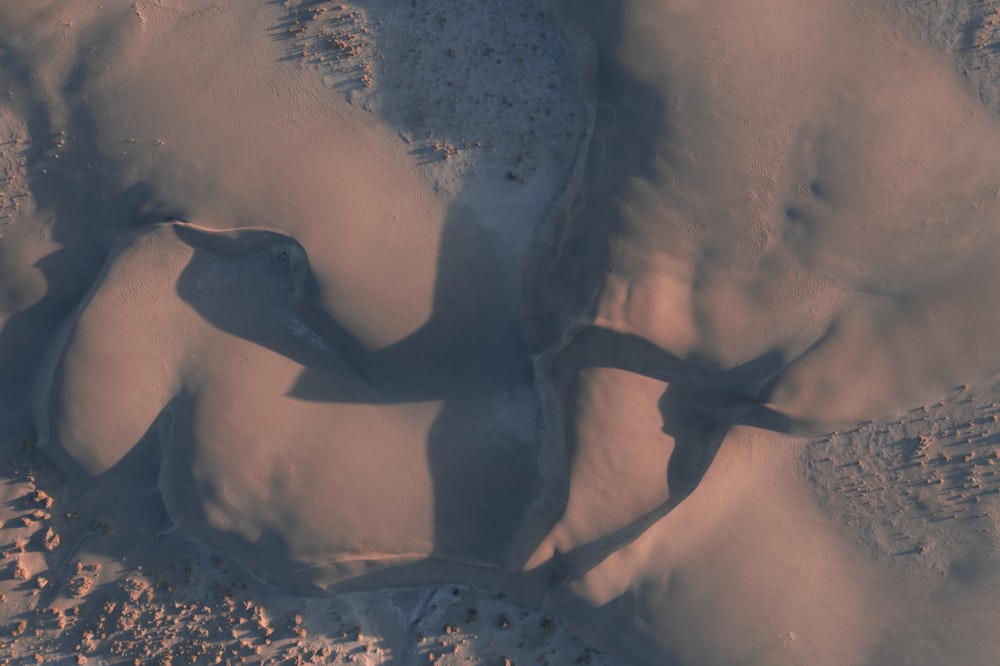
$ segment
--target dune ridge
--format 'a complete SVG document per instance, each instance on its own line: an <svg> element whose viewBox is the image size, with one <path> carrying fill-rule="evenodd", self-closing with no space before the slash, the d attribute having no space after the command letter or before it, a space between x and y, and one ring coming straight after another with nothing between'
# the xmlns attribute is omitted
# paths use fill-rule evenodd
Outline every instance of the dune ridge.
<svg viewBox="0 0 1000 666"><path fill-rule="evenodd" d="M987 433L970 434L942 500L863 535L857 506L899 509L904 485L924 478L879 450L931 431L931 421L895 412L928 404L956 383L985 381L997 371L996 215L1000 178L1000 127L942 53L919 40L891 4L866 7L836 3L621 0L519 2L516 15L499 15L490 3L194 3L56 1L30 5L0 0L0 80L8 89L0 125L23 150L0 150L15 211L0 243L3 311L0 363L23 382L3 381L0 425L56 469L15 464L9 506L23 508L8 590L19 609L84 598L93 584L128 598L142 562L165 562L156 549L222 553L247 569L255 593L288 611L288 591L317 596L354 594L370 605L386 643L366 642L349 625L289 620L286 647L305 625L343 633L346 659L461 661L458 600L470 598L499 615L481 634L508 631L499 614L522 613L538 627L518 629L522 647L602 660L525 607L549 612L624 663L862 663L921 658L900 636L959 605L941 597L994 579L993 568L969 553L996 541ZM993 411L948 403L993 395L963 391L942 401L941 418L989 429ZM897 540L912 548L926 566L887 563L886 549ZM996 644L968 639L966 649L941 638L942 651L986 655ZM837 495L843 485L876 493L879 501ZM958 526L919 527L947 509ZM427 644L424 618L447 622ZM929 583L940 570L956 576L943 589ZM965 530L977 530L976 549L960 547ZM264 642L266 622L240 650ZM952 505L982 504L981 515Z"/></svg>

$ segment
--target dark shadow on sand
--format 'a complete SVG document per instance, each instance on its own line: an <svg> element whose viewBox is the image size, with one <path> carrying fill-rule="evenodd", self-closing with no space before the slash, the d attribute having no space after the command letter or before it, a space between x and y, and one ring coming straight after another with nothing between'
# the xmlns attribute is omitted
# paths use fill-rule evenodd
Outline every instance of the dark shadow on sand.
<svg viewBox="0 0 1000 666"><path fill-rule="evenodd" d="M322 310L320 287L306 264L302 276L294 277L302 268L281 268L283 248L291 248L305 258L305 251L289 236L262 230L215 233L181 225L175 228L178 236L197 250L177 282L178 295L216 328L260 345L305 366L288 395L307 401L379 404L443 401L442 408L431 429L427 444L428 465L434 478L435 558L510 567L509 549L539 490L537 456L531 436L520 442L497 430L499 408L533 392L534 371L518 326L518 315L509 280L493 251L493 240L466 208L453 205L443 228L432 314L424 325L397 343L381 349L369 349ZM279 293L282 285L261 284L259 295L239 293L205 295L202 276L210 272L214 256L253 253L264 257L239 272L246 277L252 266L270 265L265 272L301 282L301 294ZM233 310L263 306L288 318L297 317L322 339L329 353L292 336L279 320L270 325L263 317L246 317ZM358 376L352 381L344 380L345 364ZM371 389L359 392L357 377ZM529 428L533 436L534 414L528 414Z"/></svg>
<svg viewBox="0 0 1000 666"><path fill-rule="evenodd" d="M12 413L29 413L30 385L61 324L68 318L97 278L112 248L124 235L158 222L181 217L178 210L168 210L158 203L152 187L144 182L127 182L109 146L100 143L84 85L93 62L100 61L101 49L91 53L81 45L60 94L67 111L65 124L57 125L46 99L47 93L26 59L11 44L0 44L0 85L14 93L12 101L3 102L26 120L30 137L24 153L28 175L28 185L36 206L36 218L47 220L46 232L60 248L34 264L44 277L47 286L44 296L36 303L11 317L0 331L0 367L6 380L0 383L0 399ZM0 246L0 262L6 261L4 248Z"/></svg>
<svg viewBox="0 0 1000 666"><path fill-rule="evenodd" d="M550 528L565 505L567 490L543 488L536 443L496 432L503 419L499 408L535 386L533 353L560 347L567 322L586 313L607 266L609 239L621 230L617 199L631 177L651 179L656 170L655 138L670 133L669 102L630 77L612 56L622 35L619 8L613 2L578 2L567 10L594 36L598 57L598 102L601 110L586 164L582 199L573 204L556 241L529 267L522 296L494 250L495 240L461 205L450 209L442 233L432 311L427 323L402 340L383 349L369 349L322 309L321 287L306 266L301 291L292 298L296 313L333 351L330 355L291 340L284 332L204 307L183 275L177 293L217 327L300 362L305 368L289 394L304 401L388 404L427 401L444 402L427 441L428 466L433 476L434 560L517 570L527 550L514 544L526 520L537 520ZM100 273L104 258L123 236L157 222L184 215L158 204L152 187L143 183L124 186L117 165L100 144L82 86L90 60L83 55L63 92L71 112L58 164L45 151L58 135L26 64L11 50L2 51L3 81L17 90L33 136L29 154L32 192L40 210L52 215L51 234L63 248L38 263L50 286L42 301L12 318L0 335L0 364L10 376L31 376L52 344L52 336L39 336L67 319ZM678 358L639 338L592 327L578 333L545 370L564 396L573 394L579 372L586 367L616 367L670 383L659 404L666 430L678 443L664 479L671 489L669 502L599 541L564 555L559 576L577 576L634 538L688 495L699 483L730 427L740 423L790 433L796 424L765 406L784 360L772 353L727 372L707 360ZM296 241L280 234L258 230L252 242L236 234L211 240L192 229L186 240L203 253L188 268L196 274L205 255L267 251ZM362 396L334 378L342 360L372 389ZM6 384L0 387L17 404L27 403L22 387ZM568 431L566 460L571 463L573 432ZM556 507L540 518L530 515L541 506Z"/></svg>
<svg viewBox="0 0 1000 666"><path fill-rule="evenodd" d="M668 384L657 405L663 420L663 432L674 438L674 447L666 472L667 500L614 532L568 552L557 555L556 576L561 582L580 576L617 550L633 541L686 498L697 488L732 427L744 425L786 434L803 434L816 432L820 425L794 419L767 406L775 387L790 364L778 351L769 352L729 370L702 358L680 358L640 337L591 326L580 330L555 357L550 366L550 376L558 395L571 399L577 393L582 372L589 368L613 368L652 378ZM566 413L563 425L569 461L574 457L576 436L575 413Z"/></svg>

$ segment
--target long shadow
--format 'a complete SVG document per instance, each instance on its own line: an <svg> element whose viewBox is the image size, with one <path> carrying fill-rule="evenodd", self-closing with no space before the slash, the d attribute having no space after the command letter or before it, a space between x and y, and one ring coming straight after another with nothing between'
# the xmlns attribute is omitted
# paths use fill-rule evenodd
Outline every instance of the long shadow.
<svg viewBox="0 0 1000 666"><path fill-rule="evenodd" d="M653 181L662 167L660 162L672 156L657 153L673 136L671 103L663 93L641 83L616 58L626 35L619 3L606 0L561 0L562 14L556 18L574 24L589 36L596 60L591 83L596 89L596 117L578 190L575 198L553 224L551 241L539 245L525 273L523 300L524 325L531 350L540 353L559 346L560 340L573 321L593 316L593 300L603 284L610 261L611 240L623 230L622 197L634 180Z"/></svg>
<svg viewBox="0 0 1000 666"><path fill-rule="evenodd" d="M535 426L534 413L511 416L500 409L533 395L534 369L518 326L516 305L509 279L492 250L492 239L466 208L453 205L443 227L431 316L424 325L397 343L381 349L369 349L321 309L322 290L309 269L305 250L289 237L260 229L220 234L182 225L174 227L178 236L198 250L176 283L178 295L216 328L258 344L302 364L304 368L288 395L308 401L379 404L442 401L442 407L428 434L427 454L434 492L434 557L496 566L516 564L508 561L508 552L538 490L537 455L532 441ZM209 286L202 277L209 272L213 256L247 254L263 256L236 271L240 275L287 274L299 293L292 295L261 283L240 297L245 288L214 272ZM289 334L289 327L280 322L296 317L323 343L311 346ZM250 299L279 315L273 325L257 316L241 316L240 310L251 311ZM359 392L357 382L343 381L344 361L372 390ZM520 418L525 437L502 421ZM260 260L278 264L289 261L299 266L264 268ZM206 287L220 292L206 295Z"/></svg>
<svg viewBox="0 0 1000 666"><path fill-rule="evenodd" d="M558 241L539 256L528 284L543 287L526 294L522 312L509 296L510 285L492 250L490 237L467 211L457 206L450 209L442 234L432 312L426 324L393 346L370 350L321 309L321 287L306 267L296 314L371 386L372 392L359 393L344 382L331 381L331 368L321 359L281 346L277 338L200 305L182 276L177 292L218 328L259 343L302 363L305 368L289 394L302 400L385 404L437 400L444 403L428 437L428 463L434 481L434 558L491 565L521 565L507 560L508 550L540 491L536 451L523 443L498 443L494 406L517 391L530 388L534 381L531 351L564 345L546 369L560 396L571 396L577 390L580 370L589 367L613 367L659 379L669 384L659 403L665 430L676 442L666 474L670 500L607 536L561 556L564 575L578 575L636 537L695 490L732 426L749 425L787 433L809 427L765 406L786 360L775 351L728 371L706 359L681 359L640 338L590 326L576 333L569 345L559 341L567 321L588 310L608 262L608 241L621 227L618 197L632 178L653 180L659 168L657 146L669 145L670 125L669 104L660 93L633 80L612 55L622 35L620 11L615 3L591 2L575 4L570 11L593 36L598 53L599 101L603 109L586 164L584 198L567 217ZM565 425L567 460L573 460L575 433L572 413ZM525 313L531 342L527 344L518 322Z"/></svg>
<svg viewBox="0 0 1000 666"><path fill-rule="evenodd" d="M605 281L612 239L624 230L620 199L632 180L655 181L660 160L670 157L657 154L673 139L669 94L642 84L619 62L617 54L626 35L621 5L607 0L576 1L563 0L556 4L562 19L575 24L590 38L596 58L592 74L596 95L597 116L576 198L553 226L553 242L540 247L525 274L524 321L530 348L537 353L562 350L548 358L542 369L562 405L570 404L578 389L581 369L598 366L613 367L653 377L674 384L687 379L690 392L712 367L706 362L678 359L642 339L594 327L586 328L565 340L575 321L594 319L594 299ZM660 402L665 429L679 439L668 472L672 500L593 544L557 556L552 577L556 583L586 572L616 549L630 542L680 501L678 474L683 470L687 489L696 486L729 428L701 415L678 422L685 391L672 387ZM576 451L575 414L563 414L562 441L563 478L567 483ZM558 488L561 503L556 520L564 513L570 488Z"/></svg>
<svg viewBox="0 0 1000 666"><path fill-rule="evenodd" d="M177 294L215 328L258 344L305 366L288 395L305 401L386 404L435 400L463 400L498 391L508 393L533 384L532 364L519 329L516 308L505 273L493 254L490 233L478 225L466 208L454 205L443 227L431 316L424 325L400 341L380 349L369 349L322 308L323 291L309 266L306 250L288 235L261 229L216 232L178 224L174 233L197 251L177 282ZM365 395L331 380L331 357L346 362L376 391ZM289 335L289 327L279 320L297 317L323 342L305 344ZM246 263L229 278L211 268L215 256ZM277 284L240 282L240 277L257 274L283 275ZM269 308L275 315L273 324L243 315L249 312ZM285 284L296 284L297 294L280 293ZM203 278L211 271L212 280Z"/></svg>
<svg viewBox="0 0 1000 666"><path fill-rule="evenodd" d="M16 45L0 42L0 87L13 93L0 102L25 124L28 139L23 145L26 184L35 205L34 218L26 222L59 248L32 264L44 279L46 289L40 300L10 316L0 329L0 402L3 406L5 460L15 441L9 437L14 434L30 443L32 406L36 396L31 388L57 337L105 265L107 257L122 236L150 224L179 216L178 211L167 211L155 203L153 188L147 183L125 180L110 146L102 144L85 88L93 62L101 62L102 49L79 45L63 84L55 94L41 79L32 62ZM62 581L69 562L63 551L74 553L84 541L90 549L96 548L85 526L67 527L62 536L64 546L51 553L34 544L44 555L51 576ZM64 494L62 467L59 474L40 472L34 483L56 497ZM16 274L23 261L11 255L11 245L0 243L0 263L6 276ZM121 468L133 472L151 472L140 464L147 458L142 444ZM59 583L38 592L38 603L47 605L64 587ZM24 459L45 469L45 460L30 449ZM19 480L18 470L4 467L4 476ZM159 517L149 514L142 517L150 522Z"/></svg>
<svg viewBox="0 0 1000 666"><path fill-rule="evenodd" d="M587 310L608 262L608 239L621 227L617 197L631 177L651 178L655 172L657 138L669 133L668 103L657 93L632 80L611 56L622 32L616 4L591 1L573 10L595 36L599 53L600 101L606 111L589 153L582 213L567 217L565 232L539 262L531 284L546 286L528 295L529 346L520 327L521 314L507 270L498 264L491 237L465 208L452 206L442 232L432 312L426 324L394 345L370 350L321 308L321 286L305 265L294 311L333 353L290 342L286 333L205 305L196 292L199 257L177 284L178 294L221 330L253 341L301 363L304 369L289 394L302 400L387 404L442 400L442 408L428 435L427 454L434 495L434 559L516 568L510 549L541 491L536 449L513 428L504 433L504 406L516 403L518 394L532 391L535 380L531 350L556 347L568 320ZM643 340L592 327L583 330L555 357L548 371L564 396L575 390L580 369L604 364L670 382L660 404L665 429L677 442L667 473L671 500L611 535L565 555L569 573L579 573L634 538L689 494L697 485L731 426L742 423L788 432L797 424L764 406L783 360L771 354L728 372L700 359L679 359ZM99 159L102 151L81 87L88 61L83 55L64 92L72 114L67 130L72 137L56 167L40 147L34 147L32 189L40 210L52 211L54 237L64 248L39 264L51 286L42 302L13 318L0 335L0 365L22 370L36 366L49 341L39 342L37 332L66 317L102 268L93 258L105 256L114 237L177 214L157 208L151 186L138 184L123 192L114 162ZM302 249L289 237L260 230L252 243L238 235L211 237L191 229L185 240L205 253L250 253L282 247ZM42 146L56 135L40 93L32 97L30 71L7 50L3 60L37 108L27 109L34 145ZM362 395L334 379L330 360L335 353L374 389ZM567 444L571 460L574 433L570 429ZM97 219L107 231L94 235Z"/></svg>
<svg viewBox="0 0 1000 666"><path fill-rule="evenodd" d="M609 534L557 556L555 579L561 582L580 576L618 550L633 541L690 495L700 483L732 427L742 425L788 434L803 435L822 431L822 424L792 418L767 406L775 387L790 366L814 349L815 345L795 359L787 360L775 350L731 369L723 369L715 363L697 357L682 359L640 337L594 326L580 330L551 363L551 377L558 394L570 398L579 390L582 370L599 367L619 369L666 382L667 386L658 403L663 422L662 431L674 438L674 447L666 472L667 500ZM563 424L568 449L577 436L576 414L567 413Z"/></svg>
<svg viewBox="0 0 1000 666"><path fill-rule="evenodd" d="M507 395L530 390L535 377L500 270L491 259L489 235L464 213L452 211L444 227L432 315L426 324L396 344L378 350L368 349L321 310L319 287L308 268L306 252L291 238L270 231L209 232L178 225L176 234L198 250L177 283L178 294L216 328L261 345L305 366L289 395L312 401L383 404L438 400L444 403L428 437L428 465L433 478L435 523L434 558L493 566L518 566L506 557L540 490L536 450L526 442L503 443L489 412ZM642 338L591 325L577 332L551 363L550 378L559 395L570 398L578 391L581 371L595 367L616 368L668 383L659 405L665 432L676 440L666 474L669 500L609 535L561 556L558 577L579 575L631 541L693 492L709 467L728 431L739 424L786 433L808 432L813 426L766 407L776 384L789 363L779 352L771 352L727 371L708 359L677 357ZM240 290L214 271L212 288L223 291L207 299L199 286L213 255L237 256L243 253L267 255L269 261L286 262L286 255L299 253L300 266L267 270L252 261L237 273L299 274L300 291L286 315L282 315L283 279L278 289L256 284L248 294L282 319L295 314L313 330L373 388L370 392L358 392L356 384L340 381L343 366L329 364L331 356L290 338L287 327L263 325L259 317L235 316L233 311L250 307L234 295ZM568 447L576 439L575 414L568 413L564 425Z"/></svg>
<svg viewBox="0 0 1000 666"><path fill-rule="evenodd" d="M100 60L100 49L92 54L82 47L60 93L67 111L65 123L57 125L48 97L29 60L9 43L0 45L0 84L14 92L13 101L7 102L26 123L30 138L25 154L29 188L36 205L36 218L46 221L46 233L60 248L35 263L48 285L43 297L36 303L11 317L0 331L0 367L7 381L0 382L0 399L12 413L27 414L32 392L25 389L51 344L57 329L79 302L101 270L111 249L122 235L159 221L179 217L178 211L167 211L157 204L152 187L145 182L125 183L115 159L109 156L108 147L101 144L84 87L94 59ZM4 256L8 250L0 246L0 262L17 262Z"/></svg>
<svg viewBox="0 0 1000 666"><path fill-rule="evenodd" d="M560 556L558 578L578 577L619 548L626 545L681 502L697 487L732 426L745 425L786 433L811 432L818 424L799 422L766 406L788 362L777 352L767 353L738 367L724 370L709 359L679 358L641 338L591 326L573 333L574 322L593 320L596 296L605 282L613 238L623 232L622 198L634 180L656 183L666 201L671 180L663 177L663 167L691 159L674 137L671 91L642 84L619 59L625 33L621 4L607 0L559 0L564 19L575 22L592 40L596 53L595 82L598 114L578 196L555 226L553 242L539 250L525 284L525 324L530 348L536 352L559 351L549 356L543 371L564 404L570 404L579 387L580 372L587 367L617 368L664 381L669 385L659 402L664 431L676 441L666 472L669 500L611 534ZM576 454L575 414L564 415L564 458L570 465ZM822 339L803 354L822 344Z"/></svg>
<svg viewBox="0 0 1000 666"><path fill-rule="evenodd" d="M509 289L509 274L492 254L492 238L460 206L450 210L443 233L433 314L427 324L398 344L379 350L369 350L317 306L321 288L311 274L305 275L300 313L305 321L376 390L363 398L330 380L330 355L288 340L284 332L261 325L231 331L299 361L306 368L291 393L302 400L397 403L440 399L444 403L428 437L428 459L434 478L435 556L497 565L505 562L506 550L534 497L536 476L533 443L496 431L497 405L512 400L515 393L531 391L535 375L517 324L517 304ZM124 236L156 223L185 217L184 212L159 205L152 185L124 182L121 166L101 140L85 90L92 62L101 60L101 48L91 54L82 47L59 98L69 112L64 123L57 125L45 90L35 79L28 59L6 44L0 52L0 82L15 93L17 115L27 119L31 139L27 154L31 190L39 214L48 217L48 234L61 248L35 264L49 285L42 300L10 318L0 333L0 367L11 381L0 383L0 394L11 413L31 414L32 394L24 388L25 379L33 377L49 353L60 328L72 323L73 314L101 272L110 253ZM145 465L153 454L139 441L136 450L109 473L117 479L139 469L145 485L150 477ZM192 231L187 240L209 253L257 251L233 238L214 243ZM232 319L207 308L201 313L224 330ZM256 238L257 245L294 244L292 238ZM190 283L178 283L178 294L192 299Z"/></svg>

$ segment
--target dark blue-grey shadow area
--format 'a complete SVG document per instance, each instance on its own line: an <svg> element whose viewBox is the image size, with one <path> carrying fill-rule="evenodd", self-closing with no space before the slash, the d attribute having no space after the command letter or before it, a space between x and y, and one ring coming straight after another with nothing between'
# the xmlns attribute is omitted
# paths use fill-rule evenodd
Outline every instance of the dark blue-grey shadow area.
<svg viewBox="0 0 1000 666"><path fill-rule="evenodd" d="M617 550L634 540L691 494L699 485L730 430L737 425L756 427L785 434L804 435L822 430L821 424L793 418L769 407L768 402L783 374L797 359L787 360L779 351L771 351L736 367L724 369L714 362L696 357L680 358L640 337L591 325L579 331L551 362L551 380L557 394L567 403L579 390L582 372L589 368L611 368L623 370L665 382L667 386L658 403L663 422L662 431L674 438L674 447L665 474L666 500L619 529L595 541L557 555L556 576L561 582L580 576ZM563 425L568 460L574 459L577 430L575 413L566 413Z"/></svg>
<svg viewBox="0 0 1000 666"><path fill-rule="evenodd" d="M426 450L434 487L434 558L496 566L520 566L507 555L514 540L542 493L539 456L533 442L498 443L492 412L504 397L534 387L533 354L557 348L544 371L564 404L570 404L582 370L591 367L612 367L659 379L669 385L658 403L665 430L676 442L665 477L670 500L606 537L561 556L558 578L578 576L643 532L696 489L728 432L734 425L749 425L789 434L809 428L766 405L787 360L776 350L735 368L724 369L710 359L679 358L639 337L592 326L577 332L569 342L561 339L571 319L586 318L609 261L609 241L621 231L620 196L632 178L654 181L663 158L657 149L671 150L671 100L635 80L616 58L622 32L621 8L614 2L598 1L566 4L564 12L594 38L599 115L586 161L580 198L570 206L550 245L543 246L528 269L519 302L510 295L516 288L493 250L494 240L465 208L455 204L448 213L439 250L432 311L427 323L400 341L380 349L368 348L326 312L322 287L306 263L295 299L295 313L335 354L309 352L276 329L269 332L255 322L207 308L192 296L191 284L200 269L195 260L178 285L178 293L216 327L288 356L305 366L288 395L307 401L389 404L442 400L442 409L429 434ZM332 380L330 360L335 355L371 389L359 392L355 383ZM573 461L575 435L572 413L564 422L566 461ZM224 251L191 236L188 242L210 254ZM548 504L563 508L569 489L562 488ZM558 520L560 508L540 520L550 526ZM271 239L281 245L295 242L287 239ZM211 242L228 243L221 235Z"/></svg>
<svg viewBox="0 0 1000 666"><path fill-rule="evenodd" d="M81 43L60 93L65 110L64 122L57 124L57 113L48 102L51 95L32 68L31 61L9 42L0 44L0 85L13 94L1 103L26 121L29 138L23 152L29 189L36 205L36 218L45 221L46 232L59 249L34 263L48 285L42 299L13 315L0 330L0 368L6 381L0 382L0 399L12 413L29 413L30 384L60 325L74 310L98 276L115 244L125 235L158 222L183 217L183 211L169 209L158 201L153 187L148 182L128 182L111 148L100 141L85 85L94 63L101 61L102 49L91 50ZM0 271L5 264L16 263L5 246L0 246Z"/></svg>
<svg viewBox="0 0 1000 666"><path fill-rule="evenodd" d="M197 250L176 283L179 296L216 328L269 349L304 366L289 395L308 401L379 404L440 401L444 404L428 435L427 454L433 481L435 523L433 556L445 560L510 568L524 563L509 560L510 549L541 492L540 456L532 441L504 442L497 437L495 410L505 396L533 389L532 360L517 326L517 313L504 289L504 274L492 258L490 236L461 210L449 216L442 236L433 309L427 323L397 343L371 350L322 310L320 287L309 267L305 249L288 236L265 230L214 232L176 224L176 235ZM669 500L611 534L559 556L556 578L577 577L634 539L696 489L732 426L747 425L793 435L815 430L815 424L798 421L767 406L774 389L790 362L775 350L728 370L708 359L679 357L638 336L589 325L578 331L550 362L548 380L564 404L572 404L583 370L597 367L614 368L666 382L667 387L658 403L664 430L676 442L665 476ZM568 411L563 424L567 461L575 458L576 415ZM306 324L320 343L289 335L288 320ZM345 368L356 374L354 381L345 381ZM359 378L369 390L358 390Z"/></svg>
<svg viewBox="0 0 1000 666"><path fill-rule="evenodd" d="M670 100L635 81L614 57L622 33L620 11L615 2L581 2L566 9L596 40L599 117L586 163L581 199L571 206L554 242L543 247L527 272L523 291L514 270L501 264L493 234L479 224L471 210L457 204L449 208L441 235L431 313L425 324L394 344L372 349L328 313L323 287L310 267L306 249L288 235L262 229L214 232L183 224L174 225L178 238L196 250L176 284L177 295L214 327L293 360L304 368L287 395L311 402L389 404L440 401L442 406L425 442L434 502L433 560L517 571L533 548L516 544L527 521L538 522L537 539L558 520L569 490L544 487L533 414L508 417L510 405L535 392L535 355L559 348L543 370L566 405L578 387L580 372L591 367L610 367L656 378L669 384L659 403L665 431L675 438L676 447L665 474L670 500L603 539L562 555L554 579L578 576L641 533L695 490L731 427L742 424L790 433L803 426L766 406L776 381L787 364L781 354L769 353L734 369L723 369L709 359L679 358L641 338L591 326L562 341L569 321L588 317L591 300L608 266L610 239L621 230L618 198L631 178L653 179L657 167L654 146L670 135ZM55 328L70 319L119 240L155 223L185 216L159 202L150 183L126 183L119 165L100 142L84 86L92 59L82 52L63 92L70 115L64 129L56 128L26 61L6 45L0 56L0 81L14 88L32 137L28 150L31 190L41 213L50 215L52 236L63 248L38 263L50 287L41 301L11 319L0 333L0 367L11 376L31 375L51 349ZM149 479L155 457L146 440L106 480L133 472ZM5 381L0 396L28 406L23 387ZM573 461L574 426L571 413L565 420L567 460ZM513 418L530 420L530 434L508 427ZM67 136L58 161L50 153L61 131ZM190 408L187 398L165 406L164 414ZM181 483L189 481L190 469L169 471ZM271 551L279 551L279 535L269 535Z"/></svg>
<svg viewBox="0 0 1000 666"><path fill-rule="evenodd" d="M442 231L432 312L425 324L395 344L371 350L323 310L323 290L309 266L306 250L289 236L265 230L209 231L181 224L174 227L178 237L196 250L177 282L177 294L215 328L267 348L304 366L288 396L314 402L384 404L441 401L443 405L428 434L427 453L434 494L434 557L493 566L513 566L508 554L539 490L538 458L534 443L534 413L528 414L527 437L504 435L503 420L525 419L524 415L502 414L504 406L533 395L534 369L518 325L517 305L510 283L510 272L498 263L492 234L479 225L469 210L457 204L450 209ZM291 335L292 330L308 329L309 335Z"/></svg>
<svg viewBox="0 0 1000 666"><path fill-rule="evenodd" d="M659 402L664 431L676 440L665 477L670 499L610 535L557 556L554 579L564 581L581 575L619 548L629 543L683 500L697 487L733 425L750 425L790 433L802 425L765 406L786 360L775 350L736 368L724 369L710 359L678 357L637 336L589 325L564 339L573 321L594 319L594 298L606 278L613 238L623 232L622 197L633 181L659 182L664 162L682 163L686 157L674 134L673 100L668 90L656 90L638 81L618 58L624 33L621 5L607 0L559 2L563 18L574 22L591 38L595 56L592 84L596 93L597 116L578 194L552 229L552 242L539 248L528 270L524 298L524 320L529 348L547 356L544 370L563 406L573 404L583 370L593 367L617 368L666 382L668 386ZM564 458L570 466L576 454L576 414L563 413Z"/></svg>

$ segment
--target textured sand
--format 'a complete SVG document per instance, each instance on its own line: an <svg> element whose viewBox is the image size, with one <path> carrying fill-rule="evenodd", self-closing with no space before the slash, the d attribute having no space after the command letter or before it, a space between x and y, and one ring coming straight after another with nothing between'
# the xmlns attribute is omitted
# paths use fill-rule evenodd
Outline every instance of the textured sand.
<svg viewBox="0 0 1000 666"><path fill-rule="evenodd" d="M489 3L427 2L0 2L0 436L9 462L3 478L4 636L0 659L31 662L221 662L753 664L992 663L996 581L995 448L1000 157L994 49L997 8L937 2L838 3L616 0Z"/></svg>

